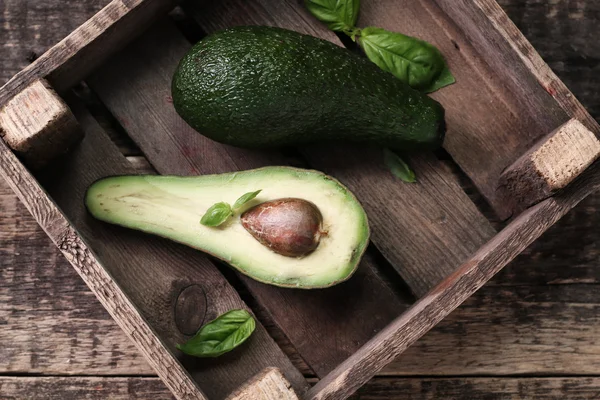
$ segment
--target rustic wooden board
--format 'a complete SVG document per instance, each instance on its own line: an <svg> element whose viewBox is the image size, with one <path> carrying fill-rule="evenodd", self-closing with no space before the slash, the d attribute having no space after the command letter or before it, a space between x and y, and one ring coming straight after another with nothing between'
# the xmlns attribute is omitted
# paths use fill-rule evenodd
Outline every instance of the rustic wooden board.
<svg viewBox="0 0 600 400"><path fill-rule="evenodd" d="M600 377L562 377L550 378L522 377L518 378L510 377L474 377L472 378L449 378L445 379L427 378L394 379L378 378L372 380L358 391L357 398L363 400L403 399L418 400L450 399L455 400L501 400L508 399L523 400L527 399L546 400L581 399L596 399L600 388Z"/></svg>
<svg viewBox="0 0 600 400"><path fill-rule="evenodd" d="M302 152L312 166L338 178L354 192L367 211L371 224L372 240L389 262L394 266L416 295L420 297L446 276L454 271L458 265L494 234L494 230L462 191L455 180L431 153L411 158L419 180L417 185L407 185L391 175L384 165L381 150L377 148L337 144L333 146L314 146L303 148ZM241 0L227 0L218 2L187 2L185 8L207 33L232 26L254 24L273 25L313 35L341 44L334 34L312 18L300 1L288 1L262 0L253 2L251 6Z"/></svg>
<svg viewBox="0 0 600 400"><path fill-rule="evenodd" d="M86 133L84 140L63 162L55 167L43 180L46 189L75 225L95 252L102 258L105 267L123 288L172 351L176 343L181 343L203 323L230 309L246 307L236 292L208 259L199 252L161 239L146 236L95 221L88 215L83 204L83 197L88 186L97 179L111 175L133 173L132 169L118 150L89 115L81 111L78 117ZM293 366L259 323L243 352L232 353L219 359L198 361L190 357L179 357L189 372L209 396L217 398L223 397L265 367L278 366L299 391L305 390L306 384L302 376ZM192 286L203 295L192 314L181 318L185 320L193 318L196 326L183 328L177 325L174 314L180 311L177 306L178 297Z"/></svg>
<svg viewBox="0 0 600 400"><path fill-rule="evenodd" d="M522 65L509 46L493 47L489 42L498 35L484 15L477 15L477 25L471 21L477 8L475 2L455 1L438 1L447 13L457 20L453 21L436 5L436 1L398 2L382 0L361 3L359 26L379 26L422 38L436 45L445 56L458 82L431 95L445 106L448 125L448 132L444 145L454 159L471 178L502 218L508 217L513 212L496 192L498 179L503 170L534 144L536 139L549 133L569 119L557 103L539 84L529 70ZM476 35L489 35L482 38Z"/></svg>
<svg viewBox="0 0 600 400"><path fill-rule="evenodd" d="M597 191L600 186L600 164L597 163L585 172L579 179L558 195L531 207L510 223L497 235L482 247L454 273L437 286L344 362L308 391L307 397L311 399L342 399L352 393L421 337L476 291L495 274L570 210L591 193Z"/></svg>
<svg viewBox="0 0 600 400"><path fill-rule="evenodd" d="M64 38L111 1L109 0L88 0L69 3L68 18L63 18L65 11L65 3L61 0L47 0L43 1L35 0L4 0L0 6L0 37L2 37L2 46L0 46L0 54L2 61L0 68L0 85L5 83L16 74L49 48Z"/></svg>
<svg viewBox="0 0 600 400"><path fill-rule="evenodd" d="M146 154L155 168L162 174L193 175L254 168L272 164L286 164L290 161L278 152L247 151L217 144L200 135L187 126L177 115L170 103L170 80L175 66L191 45L166 21L163 25L149 31L139 40L95 74L89 83ZM262 284L240 275L252 294L268 311L310 366L319 376L323 376L355 351L407 307L376 273L373 259L367 255L355 276L346 283L326 290L302 291L277 288Z"/></svg>
<svg viewBox="0 0 600 400"><path fill-rule="evenodd" d="M0 92L0 106L36 79L46 78L57 91L62 92L70 88L81 80L110 55L124 46L152 23L157 17L166 13L177 4L177 0L114 0L103 8L92 18L81 25L64 39L39 57L31 64L19 72L5 84Z"/></svg>
<svg viewBox="0 0 600 400"><path fill-rule="evenodd" d="M541 125L542 130L519 130L520 135L513 135L511 142L498 142L496 146L489 148L489 157L493 157L501 146L511 147L516 140L526 145L525 150L533 143L528 141L540 138L566 121L563 115L580 120L596 135L600 135L600 127L568 89L549 68L531 45L494 0L460 1L434 0L462 31L484 60L492 69L495 76L501 77L508 89L526 102L519 110L519 120L531 118ZM480 179L464 166L469 157L465 155L463 162L458 154L465 149L458 146L453 150L448 144L451 153L484 192L490 192L487 196L493 201L490 189L483 186L484 179ZM499 167L506 168L524 152L515 147L513 153L514 159ZM552 123L549 130L542 124ZM493 141L497 136L488 132ZM473 171L478 168L477 164L473 164ZM497 207L502 215L501 205ZM490 185L489 179L485 185Z"/></svg>
<svg viewBox="0 0 600 400"><path fill-rule="evenodd" d="M367 400L407 399L414 400L448 399L459 400L534 399L539 400L586 399L595 399L600 389L600 377L565 377L545 378L525 377L515 378L473 377L471 378L379 378L373 379L358 391L356 399ZM39 400L58 400L71 397L79 399L102 400L109 398L113 400L145 399L162 400L170 400L174 398L158 378L146 377L0 377L0 390L10 398L27 398L33 395Z"/></svg>
<svg viewBox="0 0 600 400"><path fill-rule="evenodd" d="M114 281L70 224L65 216L29 172L8 148L2 140L0 146L0 169L7 182L57 247L93 291L98 299L128 336L134 341L167 386L182 399L205 399L204 395L192 381L187 373L165 346L124 292Z"/></svg>

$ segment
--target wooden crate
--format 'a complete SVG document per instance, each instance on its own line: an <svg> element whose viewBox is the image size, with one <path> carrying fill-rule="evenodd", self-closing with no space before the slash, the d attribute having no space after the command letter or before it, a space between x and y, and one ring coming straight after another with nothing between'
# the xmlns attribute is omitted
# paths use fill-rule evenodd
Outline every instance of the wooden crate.
<svg viewBox="0 0 600 400"><path fill-rule="evenodd" d="M413 186L399 182L384 167L380 149L352 146L304 146L296 152L250 151L214 143L190 129L176 114L170 101L170 80L175 66L197 36L231 26L254 24L281 26L343 44L307 13L300 0L250 0L195 1L181 5L189 23L179 25L166 15L177 3L172 0L116 0L8 82L0 91L0 171L46 232L178 398L279 398L344 399L441 320L600 184L598 165L590 166L600 153L599 126L548 67L493 0L362 1L360 26L375 25L424 38L442 49L458 82L432 95L447 109L448 136L444 146L450 157L428 154L411 157L420 181ZM337 177L357 195L370 217L373 242L354 278L328 290L300 291L270 287L229 271L200 252L157 238L100 223L87 215L83 203L84 191L96 178L137 171L107 135L112 127L126 131L158 173L184 175L215 173L276 164L310 166ZM319 380L312 388L260 324L245 348L214 360L197 360L183 355L174 348L206 322L229 308L248 308L238 292L243 287L243 296L273 320ZM97 105L115 120L101 125L90 112L90 105L73 93L72 88L95 95ZM487 200L480 205L495 222L491 223L460 187L466 180Z"/></svg>

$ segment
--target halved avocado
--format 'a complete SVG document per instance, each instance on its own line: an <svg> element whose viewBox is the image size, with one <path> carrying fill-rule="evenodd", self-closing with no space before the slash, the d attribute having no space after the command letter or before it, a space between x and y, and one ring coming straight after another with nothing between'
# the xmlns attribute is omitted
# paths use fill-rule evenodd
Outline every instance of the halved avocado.
<svg viewBox="0 0 600 400"><path fill-rule="evenodd" d="M310 289L328 287L348 279L356 269L369 240L369 229L366 214L354 195L336 180L320 172L286 167L267 167L248 171L192 177L160 176L119 176L102 179L94 183L88 190L85 201L88 210L95 217L103 221L161 236L214 255L255 280L278 286ZM315 250L301 257L291 257L278 254L258 241L242 225L239 215L261 203L282 198L299 198L315 204L322 216L322 227L324 232ZM217 227L208 227L201 224L200 220L209 207L218 202L234 203L237 198L246 193L262 189L256 198L246 204L227 222Z"/></svg>

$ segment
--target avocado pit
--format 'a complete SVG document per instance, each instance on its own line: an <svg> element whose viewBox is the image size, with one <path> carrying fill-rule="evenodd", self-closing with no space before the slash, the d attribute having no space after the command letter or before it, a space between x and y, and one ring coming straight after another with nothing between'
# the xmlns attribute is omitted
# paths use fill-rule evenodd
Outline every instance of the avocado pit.
<svg viewBox="0 0 600 400"><path fill-rule="evenodd" d="M322 236L327 233L323 231L323 217L317 206L308 201L297 198L283 198L262 203L248 210L241 215L241 222L243 226L256 240L276 253L290 257L301 257L309 254L317 248Z"/></svg>

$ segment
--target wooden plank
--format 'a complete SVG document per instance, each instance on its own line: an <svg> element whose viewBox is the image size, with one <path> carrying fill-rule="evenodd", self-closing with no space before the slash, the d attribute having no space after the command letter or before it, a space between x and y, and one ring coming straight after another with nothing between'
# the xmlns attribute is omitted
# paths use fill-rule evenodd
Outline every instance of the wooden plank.
<svg viewBox="0 0 600 400"><path fill-rule="evenodd" d="M476 47L477 51L493 70L493 74L509 84L513 92L531 102L537 98L538 104L532 103L529 117L543 124L552 123L537 130L522 131L530 140L525 148L530 147L535 139L543 136L565 121L561 114L580 120L596 135L600 134L600 127L580 103L547 65L523 35L494 0L460 1L434 0L462 31L472 45ZM457 143L450 151L459 163L478 185L482 191L489 192L494 188L481 188L490 177L477 177L479 165L475 164L471 167L465 167L469 157L465 154L463 163L459 159L460 147ZM502 163L504 168L510 165L524 152L515 147L512 161ZM553 101L561 108L558 112L555 106L540 102L544 97ZM502 146L504 142L498 142L499 146L489 146L490 150L495 151ZM487 131L491 138L498 137L495 132ZM490 194L486 194L493 204L493 199ZM501 195L497 201L502 202ZM521 135L521 143L525 141Z"/></svg>
<svg viewBox="0 0 600 400"><path fill-rule="evenodd" d="M91 71L105 60L109 55L123 47L151 24L157 16L167 13L176 4L176 0L114 0L95 15L17 74L0 89L0 106L35 80L41 78L46 78L58 92L62 92L81 80Z"/></svg>
<svg viewBox="0 0 600 400"><path fill-rule="evenodd" d="M375 378L358 391L357 396L360 400L376 400L399 399L422 400L444 399L461 400L475 400L523 399L544 400L575 399L596 399L600 390L600 377L554 377L538 378L534 377L504 378L495 377L449 378L445 379L427 378L394 379L388 378Z"/></svg>
<svg viewBox="0 0 600 400"><path fill-rule="evenodd" d="M571 375L595 375L600 369L600 346L596 343L600 330L600 288L596 285L579 284L545 286L485 286L378 374L394 376L402 375L409 376L423 375L432 376L517 375L539 375L548 376Z"/></svg>
<svg viewBox="0 0 600 400"><path fill-rule="evenodd" d="M109 0L87 0L70 3L68 10L68 18L63 18L65 10L65 4L63 0L49 0L42 2L31 0L4 0L0 6L0 37L2 37L2 46L0 46L0 58L3 62L0 66L0 85L6 83L9 79L59 41L65 37L111 1Z"/></svg>
<svg viewBox="0 0 600 400"><path fill-rule="evenodd" d="M502 64L503 60L497 57L489 57L489 52L495 52L499 49L505 50L509 46L511 55L517 56L528 73L533 75L539 84L560 106L569 117L579 120L589 129L597 135L600 135L600 126L571 92L549 67L519 29L508 17L497 2L493 0L477 0L473 2L461 1L459 7L454 1L444 0L434 0L450 15L457 18L463 28L469 29L480 21L483 15L486 20L486 25L491 24L494 29L488 30L482 29L484 36L478 45L483 45L483 57L499 64L495 65L497 71L503 70L508 74L507 69ZM461 16L462 4L470 5L471 11ZM462 25L465 17L471 19L467 25Z"/></svg>
<svg viewBox="0 0 600 400"><path fill-rule="evenodd" d="M300 400L290 384L276 368L268 368L260 373L230 395L226 400L254 400L258 399L269 400Z"/></svg>
<svg viewBox="0 0 600 400"><path fill-rule="evenodd" d="M0 282L0 344L0 374L14 373L69 374L111 374L126 375L154 373L141 354L111 318L76 272L60 253L4 180L0 178Z"/></svg>
<svg viewBox="0 0 600 400"><path fill-rule="evenodd" d="M22 157L29 167L41 168L60 155L65 153L81 139L82 133L75 118L68 107L64 102L44 80L36 80L7 102L4 106L0 107L0 136L9 146L14 151Z"/></svg>
<svg viewBox="0 0 600 400"><path fill-rule="evenodd" d="M384 164L381 149L372 147L337 144L333 146L312 146L301 149L311 166L337 177L354 192L365 208L370 218L372 240L386 258L396 269L419 298L451 272L481 245L494 234L494 230L462 191L452 176L432 154L418 156L411 159L419 180L417 185L406 185L392 175ZM231 26L247 24L269 24L317 36L341 44L336 36L312 18L301 2L264 0L255 1L250 8L241 0L229 0L217 2L191 2L185 7L207 33Z"/></svg>
<svg viewBox="0 0 600 400"><path fill-rule="evenodd" d="M564 188L596 160L600 154L600 140L578 120L572 119L544 137L504 171L500 177L500 185L499 189L504 197L506 203L511 204L511 209L518 212L550 196Z"/></svg>
<svg viewBox="0 0 600 400"><path fill-rule="evenodd" d="M3 141L0 141L0 170L8 183L62 253L74 267L122 329L138 346L141 353L147 356L152 366L159 374L167 386L182 399L204 399L204 395L193 383L189 376L151 329L137 309L96 258L54 203L41 188L33 177L16 158Z"/></svg>
<svg viewBox="0 0 600 400"><path fill-rule="evenodd" d="M73 399L102 400L106 399L117 400L142 399L165 400L175 399L159 378L151 377L26 377L1 376L0 381L0 392L3 399L31 399L44 400Z"/></svg>
<svg viewBox="0 0 600 400"><path fill-rule="evenodd" d="M585 173L565 191L530 208L512 222L477 252L453 274L416 303L406 312L389 325L375 337L313 387L305 398L314 399L341 399L347 397L393 360L470 296L497 272L586 196L600 187L600 165L596 165Z"/></svg>
<svg viewBox="0 0 600 400"><path fill-rule="evenodd" d="M469 176L501 218L508 218L513 211L496 191L500 174L541 137L549 133L569 119L556 101L544 90L510 47L499 47L489 38L495 38L498 33L483 14L473 21L477 8L472 1L459 1L431 0L403 3L379 0L362 3L359 26L374 25L418 37L435 44L445 56L458 82L431 95L445 107L448 130L444 145L453 158Z"/></svg>
<svg viewBox="0 0 600 400"><path fill-rule="evenodd" d="M236 292L208 259L200 252L162 239L146 237L135 232L104 224L89 217L83 205L83 199L88 186L97 179L111 175L133 173L127 162L89 114L76 111L77 116L86 133L84 140L61 165L57 165L43 180L45 188L73 222L95 253L101 256L105 267L126 292L171 351L175 352L175 344L184 342L189 336L179 331L175 316L182 318L177 306L177 300L185 290L193 286L204 294L206 305L204 315L186 315L185 319L194 319L197 323L196 330L205 321L211 320L220 314L234 308L247 308ZM179 358L195 381L206 390L206 394L212 398L222 398L257 372L269 366L278 366L301 393L307 386L301 374L297 371L260 324L244 350L216 359L198 361L191 357L186 357L177 352ZM196 312L201 313L199 306Z"/></svg>
<svg viewBox="0 0 600 400"><path fill-rule="evenodd" d="M180 119L169 102L171 76L179 60L190 46L171 24L165 24L150 31L98 72L89 83L107 105L148 157L153 166L162 174L192 175L254 168L266 165L288 163L282 153L241 150L218 144L196 133ZM347 282L327 290L301 291L277 288L258 283L240 274L252 294L267 310L309 365L318 375L323 376L355 351L407 307L375 272L374 261L367 255L354 277Z"/></svg>
<svg viewBox="0 0 600 400"><path fill-rule="evenodd" d="M364 400L409 399L414 400L449 399L457 400L490 399L533 399L537 400L578 399L595 399L600 389L600 377L556 377L542 378L530 377L508 378L481 377L453 378L375 378L358 391L357 398ZM113 400L128 400L132 398L163 400L174 399L158 378L147 377L18 377L0 377L0 390L9 398L29 398L34 397L39 400L53 400L67 398L94 400L103 400L109 398Z"/></svg>
<svg viewBox="0 0 600 400"><path fill-rule="evenodd" d="M524 2L520 0L500 0L499 3L510 18L553 70L590 112L592 116L597 117L600 113L600 102L596 102L599 82L593 78L597 76L599 64L597 60L600 56L600 46L595 39L597 35L597 16L600 9L600 3L583 1L573 2L565 1L538 3L534 1Z"/></svg>

